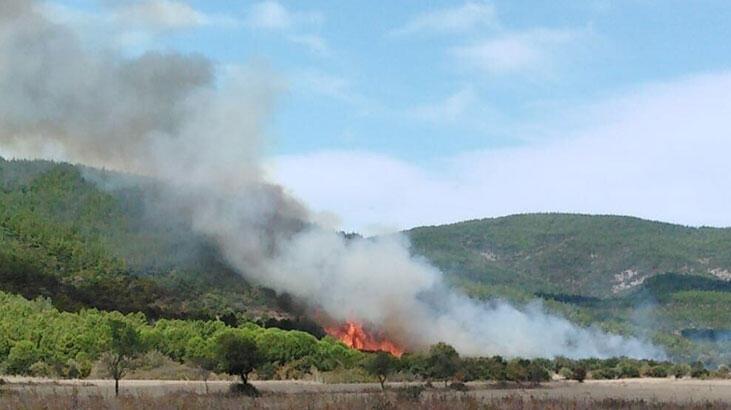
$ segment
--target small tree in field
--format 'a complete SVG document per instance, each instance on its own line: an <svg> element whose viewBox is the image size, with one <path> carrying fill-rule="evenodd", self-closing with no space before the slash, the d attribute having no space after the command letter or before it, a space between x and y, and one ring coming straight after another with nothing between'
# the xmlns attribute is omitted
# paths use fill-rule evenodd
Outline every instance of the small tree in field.
<svg viewBox="0 0 731 410"><path fill-rule="evenodd" d="M264 363L264 359L254 340L243 335L233 332L222 333L218 338L215 350L215 357L219 367L223 371L229 374L239 376L242 381L242 391L249 393L256 394L256 390L249 385L248 380L248 375L256 368Z"/></svg>
<svg viewBox="0 0 731 410"><path fill-rule="evenodd" d="M449 380L453 379L459 368L460 362L459 354L457 352L453 347L445 343L441 342L434 345L430 348L429 355L427 359L427 371L429 375L437 380L443 380L447 384Z"/></svg>
<svg viewBox="0 0 731 410"><path fill-rule="evenodd" d="M107 352L102 355L102 362L108 373L115 379L115 395L118 396L119 392L119 381L128 371L132 366L132 360L140 353L144 351L143 345L138 330L128 323L117 319L112 319L108 321L110 339Z"/></svg>
<svg viewBox="0 0 731 410"><path fill-rule="evenodd" d="M370 374L377 377L381 386L383 391L385 391L385 382L388 376L391 375L396 368L396 358L387 352L379 351L368 358L364 364L364 369Z"/></svg>
<svg viewBox="0 0 731 410"><path fill-rule="evenodd" d="M583 383L586 377L587 373L586 369L581 366L577 366L573 371L571 377L571 379L578 381L579 383Z"/></svg>

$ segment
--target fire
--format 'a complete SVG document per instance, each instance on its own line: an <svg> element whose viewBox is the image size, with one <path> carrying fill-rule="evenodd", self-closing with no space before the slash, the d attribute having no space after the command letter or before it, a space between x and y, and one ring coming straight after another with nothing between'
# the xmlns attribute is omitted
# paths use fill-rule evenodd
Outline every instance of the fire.
<svg viewBox="0 0 731 410"><path fill-rule="evenodd" d="M378 334L370 333L364 330L362 326L355 322L349 321L338 327L325 327L325 331L330 335L340 340L347 346L363 351L384 351L390 353L395 356L400 357L404 351L399 346Z"/></svg>

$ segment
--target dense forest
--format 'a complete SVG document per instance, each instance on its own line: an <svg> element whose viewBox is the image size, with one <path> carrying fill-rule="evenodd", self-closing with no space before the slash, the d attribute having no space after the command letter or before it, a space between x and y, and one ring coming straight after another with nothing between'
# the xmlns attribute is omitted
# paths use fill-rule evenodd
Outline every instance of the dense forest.
<svg viewBox="0 0 731 410"><path fill-rule="evenodd" d="M123 176L77 166L40 161L0 161L0 289L28 297L47 296L59 309L73 311L87 307L124 312L142 312L153 318L204 318L227 317L231 321L244 319L286 317L291 303L286 297L280 299L270 290L250 285L238 274L229 269L206 239L195 235L188 227L184 218L173 215L161 218L147 204L155 204L156 185L139 178L125 185ZM99 188L110 182L110 175L119 186L108 189Z"/></svg>

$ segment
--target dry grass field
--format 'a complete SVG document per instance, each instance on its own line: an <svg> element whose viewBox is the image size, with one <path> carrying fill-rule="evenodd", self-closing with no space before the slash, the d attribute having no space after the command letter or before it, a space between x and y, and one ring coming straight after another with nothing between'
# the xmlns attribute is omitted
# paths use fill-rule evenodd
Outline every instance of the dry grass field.
<svg viewBox="0 0 731 410"><path fill-rule="evenodd" d="M469 384L468 392L459 392L439 387L424 390L418 398L407 391L415 384L392 384L385 395L376 384L328 384L292 381L255 382L263 396L255 399L227 393L231 382L215 381L208 383L208 395L203 381L185 381L126 380L122 382L122 392L119 398L113 397L113 383L108 380L51 380L20 378L10 378L2 388L0 399L0 409L152 409L156 410L177 409L239 409L243 408L266 409L398 409L573 409L616 408L639 409L651 408L664 409L731 409L731 380L708 380L636 379L628 380L573 382L551 382L538 387L488 384Z"/></svg>

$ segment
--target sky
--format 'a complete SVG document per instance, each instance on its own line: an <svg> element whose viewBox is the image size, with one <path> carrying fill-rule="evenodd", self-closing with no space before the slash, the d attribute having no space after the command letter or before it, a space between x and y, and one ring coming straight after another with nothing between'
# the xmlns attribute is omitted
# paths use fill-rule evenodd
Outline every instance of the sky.
<svg viewBox="0 0 731 410"><path fill-rule="evenodd" d="M537 2L495 1L360 1L110 0L53 0L42 3L42 11L52 20L73 26L88 48L115 49L132 57L154 49L201 54L213 60L220 77L252 65L273 72L281 84L276 111L267 126L266 161L268 175L340 229L375 234L413 227L529 212L572 212L628 215L689 225L731 226L731 41L731 5L728 1L592 0Z"/></svg>

